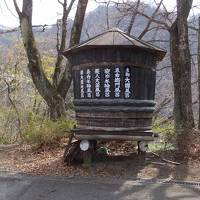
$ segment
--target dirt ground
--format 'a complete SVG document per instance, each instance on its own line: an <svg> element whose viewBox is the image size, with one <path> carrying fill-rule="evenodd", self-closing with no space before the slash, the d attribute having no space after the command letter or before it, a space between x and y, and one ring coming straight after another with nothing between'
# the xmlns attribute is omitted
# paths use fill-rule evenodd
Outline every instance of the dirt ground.
<svg viewBox="0 0 200 200"><path fill-rule="evenodd" d="M165 152L163 156L168 159L180 162L181 164L177 165L163 161L161 158L156 156L151 153L146 154L145 158L138 156L131 143L122 143L119 142L106 145L111 149L111 155L101 155L100 158L95 160L90 168L86 169L79 165L68 166L63 162L63 158L64 147L58 147L53 149L33 150L32 146L25 145L6 148L0 148L0 171L12 171L25 173L33 175L68 176L66 177L79 176L90 177L94 176L103 177L107 176L127 178L139 178L177 180L200 181L200 162L196 161L188 161L188 162L175 159L175 153L171 152Z"/></svg>

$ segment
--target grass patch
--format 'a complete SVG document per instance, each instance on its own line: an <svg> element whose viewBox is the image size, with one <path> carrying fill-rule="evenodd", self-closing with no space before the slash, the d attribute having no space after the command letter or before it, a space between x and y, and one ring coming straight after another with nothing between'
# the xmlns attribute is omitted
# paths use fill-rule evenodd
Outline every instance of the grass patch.
<svg viewBox="0 0 200 200"><path fill-rule="evenodd" d="M23 128L23 132L22 134L23 140L26 144L27 143L38 146L37 147L54 145L60 143L61 139L68 137L71 129L75 126L75 121L71 120L72 119L61 118L55 121L53 121L49 119L44 119L44 117L40 116L36 116L30 115L29 118L28 122Z"/></svg>
<svg viewBox="0 0 200 200"><path fill-rule="evenodd" d="M9 144L13 143L12 137L9 135L7 135L0 133L0 144L6 145Z"/></svg>
<svg viewBox="0 0 200 200"><path fill-rule="evenodd" d="M175 148L173 144L164 142L157 141L149 143L148 147L149 145L149 150L153 152L159 151L174 150Z"/></svg>
<svg viewBox="0 0 200 200"><path fill-rule="evenodd" d="M159 137L158 139L157 139L153 142L149 144L149 149L152 151L169 150L175 149L176 137L176 135L174 127L174 122L169 120L167 121L164 119L159 119L153 122L153 132L158 133Z"/></svg>

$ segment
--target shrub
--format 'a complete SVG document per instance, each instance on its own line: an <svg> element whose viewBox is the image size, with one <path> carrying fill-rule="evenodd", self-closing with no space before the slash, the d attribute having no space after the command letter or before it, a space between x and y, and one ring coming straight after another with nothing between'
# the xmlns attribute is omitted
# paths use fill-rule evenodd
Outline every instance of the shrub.
<svg viewBox="0 0 200 200"><path fill-rule="evenodd" d="M164 119L159 119L153 122L153 131L154 133L158 133L159 137L156 141L150 144L150 149L154 151L158 150L162 150L173 149L175 148L176 140L176 134L174 128L174 122L171 120L167 120L167 121Z"/></svg>
<svg viewBox="0 0 200 200"><path fill-rule="evenodd" d="M174 126L174 122L171 120L165 121L167 120L161 119L154 121L153 124L153 130L154 132L159 134L164 141L169 142L173 142L176 138L176 136Z"/></svg>
<svg viewBox="0 0 200 200"><path fill-rule="evenodd" d="M6 135L0 132L0 144L5 144L3 145L10 144L13 142L12 139L10 135Z"/></svg>
<svg viewBox="0 0 200 200"><path fill-rule="evenodd" d="M74 128L75 123L72 119L61 118L55 121L53 121L49 119L44 119L44 117L40 116L35 116L31 114L29 116L28 122L23 128L23 134L22 132L23 141L27 143L35 145L39 147L42 146L46 146L58 144L61 140L62 139L69 136L70 129Z"/></svg>
<svg viewBox="0 0 200 200"><path fill-rule="evenodd" d="M17 116L15 110L14 110L10 107L6 107L0 106L0 144L8 144L15 143L18 135L19 129L18 125Z"/></svg>

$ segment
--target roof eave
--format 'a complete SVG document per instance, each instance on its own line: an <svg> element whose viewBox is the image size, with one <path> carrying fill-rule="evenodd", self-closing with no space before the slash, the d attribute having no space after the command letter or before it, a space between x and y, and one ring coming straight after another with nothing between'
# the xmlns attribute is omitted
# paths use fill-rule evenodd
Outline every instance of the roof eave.
<svg viewBox="0 0 200 200"><path fill-rule="evenodd" d="M76 48L70 48L67 50L61 53L64 55L64 56L68 58L72 56L72 54L73 54L86 49L92 49L96 48L111 47L116 48L121 47L133 49L138 49L145 50L154 54L157 56L158 61L161 61L165 56L167 52L164 50L163 49L159 50L156 49L156 50L148 48L141 47L137 46L123 45L90 45L86 46L83 46L78 48L74 47Z"/></svg>

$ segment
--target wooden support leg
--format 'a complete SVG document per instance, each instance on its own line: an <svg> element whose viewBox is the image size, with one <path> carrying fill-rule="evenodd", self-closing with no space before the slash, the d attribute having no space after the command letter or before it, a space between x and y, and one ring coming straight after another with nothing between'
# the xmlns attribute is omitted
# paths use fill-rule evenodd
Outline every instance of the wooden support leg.
<svg viewBox="0 0 200 200"><path fill-rule="evenodd" d="M138 141L137 143L138 149L138 155L145 156L146 152L146 150L144 151L145 150L141 150L140 143L142 141Z"/></svg>
<svg viewBox="0 0 200 200"><path fill-rule="evenodd" d="M139 158L138 156L140 162L143 163L145 162L146 152L141 150L140 145L140 141L137 142L138 150L138 154Z"/></svg>
<svg viewBox="0 0 200 200"><path fill-rule="evenodd" d="M90 168L92 163L92 152L90 148L88 151L83 152L83 162L82 166L85 168Z"/></svg>
<svg viewBox="0 0 200 200"><path fill-rule="evenodd" d="M93 141L88 141L90 142L90 146L88 150L84 152L83 153L83 167L91 167L92 162L93 158L93 156L95 153L97 146L97 141L95 140L91 140Z"/></svg>
<svg viewBox="0 0 200 200"><path fill-rule="evenodd" d="M93 152L93 154L95 154L97 149L97 141L96 140L92 140L91 143L92 148Z"/></svg>
<svg viewBox="0 0 200 200"><path fill-rule="evenodd" d="M137 152L139 156L141 153L140 147L139 144L139 140L137 143L137 148L138 152Z"/></svg>

